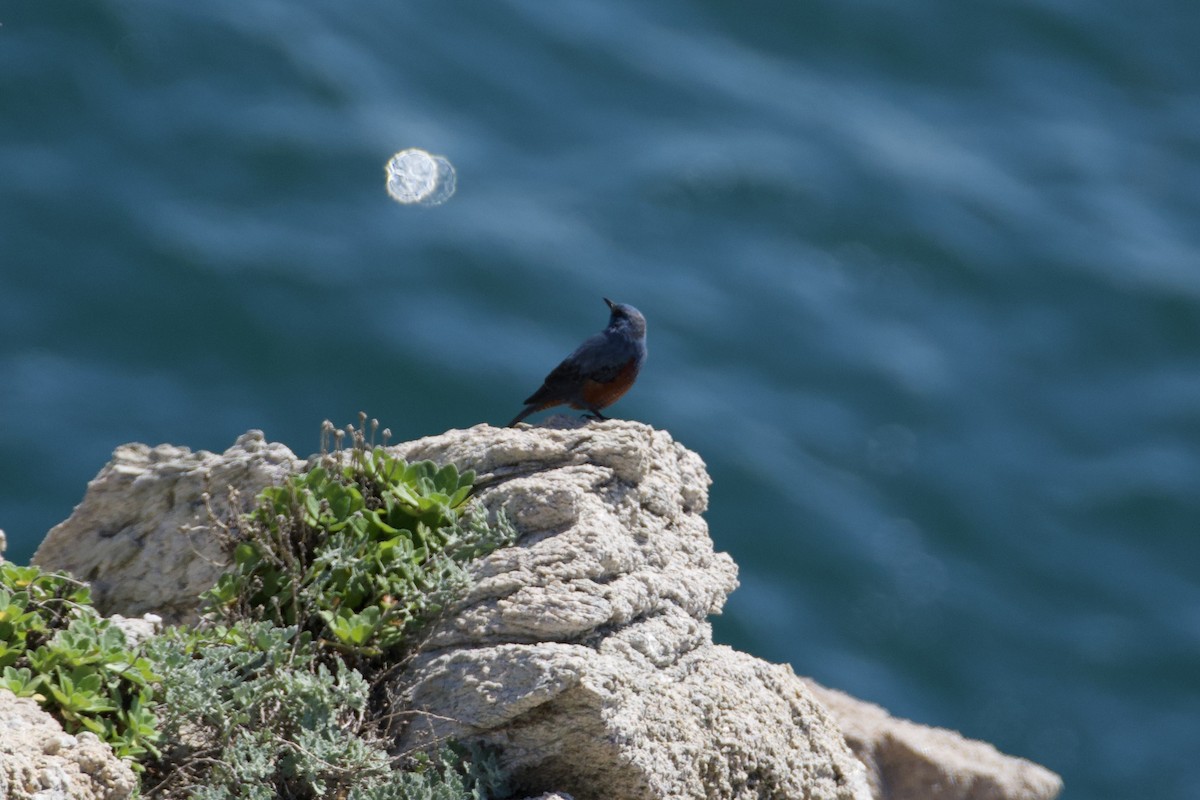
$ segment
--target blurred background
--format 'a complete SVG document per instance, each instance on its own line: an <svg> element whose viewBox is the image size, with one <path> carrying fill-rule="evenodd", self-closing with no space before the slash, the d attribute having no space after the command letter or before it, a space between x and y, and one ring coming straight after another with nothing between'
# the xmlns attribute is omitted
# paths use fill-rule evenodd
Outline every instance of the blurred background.
<svg viewBox="0 0 1200 800"><path fill-rule="evenodd" d="M706 460L712 475L710 533L741 565L741 586L716 622L716 638L923 723L956 729L1062 773L1068 798L1197 798L1200 761L1200 3L1165 0L1138 9L1117 0L918 0L914 2L495 2L470 6L432 2L61 0L0 6L0 519L13 561L26 561L49 527L66 518L115 447L131 440L221 451L251 427L305 455L318 449L320 421L350 422L365 409L403 440L512 417L549 369L608 318L602 295L638 306L649 320L649 360L637 387L610 412L663 428ZM457 194L437 208L401 206L385 193L384 162L408 146L443 154L457 167Z"/></svg>

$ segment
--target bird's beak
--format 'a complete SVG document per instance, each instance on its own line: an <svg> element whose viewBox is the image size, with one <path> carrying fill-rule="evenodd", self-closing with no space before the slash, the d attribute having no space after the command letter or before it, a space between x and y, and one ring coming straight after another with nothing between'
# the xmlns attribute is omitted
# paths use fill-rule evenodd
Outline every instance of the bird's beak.
<svg viewBox="0 0 1200 800"><path fill-rule="evenodd" d="M610 309L610 311L614 309L614 305L615 305L612 301L607 298L603 298L605 303L607 304Z"/></svg>

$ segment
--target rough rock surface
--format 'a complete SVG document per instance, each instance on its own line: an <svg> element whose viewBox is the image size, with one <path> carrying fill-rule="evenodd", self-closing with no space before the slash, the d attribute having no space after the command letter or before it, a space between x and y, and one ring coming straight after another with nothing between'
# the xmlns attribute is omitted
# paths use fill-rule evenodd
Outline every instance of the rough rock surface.
<svg viewBox="0 0 1200 800"><path fill-rule="evenodd" d="M707 616L718 611L736 584L736 568L727 555L715 553L703 519L709 480L701 460L662 432L628 421L582 426L572 420L552 429L478 427L398 446L404 457L448 462L477 471L477 497L492 511L504 510L523 534L517 545L491 554L478 565L476 586L458 609L430 634L425 650L396 686L402 705L417 711L398 732L402 749L451 735L498 745L521 787L531 791L559 789L577 798L869 798L863 767L851 757L836 726L791 671L712 644Z"/></svg>
<svg viewBox="0 0 1200 800"><path fill-rule="evenodd" d="M187 620L197 606L196 596L213 585L226 563L217 537L213 535L203 494L210 491L213 511L219 515L228 515L228 485L240 490L243 503L250 503L262 488L281 479L302 464L285 445L266 442L259 430L243 434L223 455L168 445L126 444L114 450L113 458L89 484L87 493L70 518L52 529L33 557L33 563L46 569L68 572L91 583L94 603L101 612L138 616L152 611L169 624Z"/></svg>
<svg viewBox="0 0 1200 800"><path fill-rule="evenodd" d="M6 689L0 689L0 797L12 800L50 800L54 798L70 798L74 800L121 800L132 795L138 783L130 767L114 755L110 747L93 734L85 732L74 736L65 733L60 724L31 699L16 697Z"/></svg>
<svg viewBox="0 0 1200 800"><path fill-rule="evenodd" d="M701 459L661 432L632 422L581 423L573 418L553 418L545 428L498 429L482 425L392 447L409 460L428 458L477 471L476 495L493 515L503 510L522 532L517 545L494 552L472 566L477 580L468 596L429 632L421 654L396 681L392 693L408 711L393 731L401 749L449 736L498 744L526 794L561 791L577 798L794 798L1038 800L1055 797L1060 784L1052 773L951 733L892 719L875 707L804 682L783 668L713 644L707 616L718 612L736 584L736 568L727 555L715 552L703 520L709 479ZM303 464L291 452L251 431L222 456L172 447L124 446L93 482L73 517L54 529L34 559L45 568L65 569L96 583L104 610L134 616L153 610L171 622L191 617L199 593L215 582L223 561L201 494L210 490L217 513L226 513L224 486L234 484L245 501Z"/></svg>
<svg viewBox="0 0 1200 800"><path fill-rule="evenodd" d="M160 633L163 628L162 618L155 614L147 613L138 618L131 618L118 614L112 614L107 618L111 623L121 630L127 643L131 646L136 646Z"/></svg>
<svg viewBox="0 0 1200 800"><path fill-rule="evenodd" d="M1063 787L1058 775L1034 763L1002 754L989 744L964 738L955 731L928 727L892 717L882 708L807 680L808 687L834 717L851 748L867 768L873 796L882 800L923 800L934 797L950 800L1039 800L1056 797ZM936 793L931 792L931 787L939 787Z"/></svg>

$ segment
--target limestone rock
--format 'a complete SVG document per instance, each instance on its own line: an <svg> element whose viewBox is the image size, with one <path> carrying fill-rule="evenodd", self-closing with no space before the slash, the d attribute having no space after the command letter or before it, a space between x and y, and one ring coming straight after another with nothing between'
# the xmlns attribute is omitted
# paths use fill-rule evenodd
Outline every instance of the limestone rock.
<svg viewBox="0 0 1200 800"><path fill-rule="evenodd" d="M125 617L119 614L114 614L108 617L109 621L120 630L129 646L134 647L162 632L163 628L163 621L161 617L152 613L147 613L138 618Z"/></svg>
<svg viewBox="0 0 1200 800"><path fill-rule="evenodd" d="M834 723L791 671L712 644L707 615L718 612L736 584L736 567L726 554L714 553L704 520L709 480L700 459L663 433L636 423L614 421L585 426L556 419L554 429L494 429L483 426L399 446L403 456L451 462L479 473L477 496L494 513L503 508L523 534L518 543L480 560L474 590L428 638L424 651L396 685L398 705L414 710L397 732L401 750L449 736L495 744L523 790L563 790L579 800L674 798L869 798L863 767L852 757Z"/></svg>
<svg viewBox="0 0 1200 800"><path fill-rule="evenodd" d="M885 709L808 680L808 686L837 722L848 743L867 768L874 797L890 800L925 800L930 797L950 800L1051 800L1062 790L1062 782L1058 775L1032 762L1002 754L989 744L964 738L955 731L924 726L890 716Z"/></svg>
<svg viewBox="0 0 1200 800"><path fill-rule="evenodd" d="M478 426L400 445L394 450L411 461L427 458L477 472L475 496L493 513L502 509L523 533L518 546L497 551L475 565L476 583L449 623L434 630L427 648L514 642L573 642L605 630L614 633L636 621L654 620L657 637L641 643L669 661L696 644L712 640L706 616L719 612L727 595L736 587L736 567L728 555L715 553L701 514L707 508L708 477L701 459L663 433L640 424L613 421L603 425L553 429L502 429Z"/></svg>
<svg viewBox="0 0 1200 800"><path fill-rule="evenodd" d="M1050 800L1062 785L1054 773L955 734L894 719L878 708L797 678L788 669L713 644L707 616L719 612L736 583L736 567L727 555L715 552L703 518L710 479L700 458L662 432L634 422L584 423L558 416L539 428L498 429L482 425L391 447L410 461L427 458L477 471L476 496L490 514L506 513L523 533L519 541L474 563L472 590L427 633L421 651L389 688L399 713L393 734L401 751L450 736L495 744L525 793L566 792L578 800L648 800L652 798L836 798L848 800ZM225 559L201 494L208 490L215 514L228 514L227 486L239 489L243 503L304 464L287 449L251 431L221 455L168 446L126 445L98 475L72 517L52 530L34 562L92 581L102 611L136 617L153 610L169 623L193 617L198 595L215 582ZM132 626L152 630L153 618Z"/></svg>
<svg viewBox="0 0 1200 800"><path fill-rule="evenodd" d="M18 698L6 689L0 689L0 797L12 800L50 800L57 798L76 800L121 800L132 796L139 782L128 765L113 754L111 748L92 733L85 732L74 736L66 734L59 723L29 698Z"/></svg>
<svg viewBox="0 0 1200 800"><path fill-rule="evenodd" d="M46 570L65 571L91 583L94 603L101 612L137 616L153 611L170 624L192 618L199 594L212 586L224 568L225 557L212 530L202 495L210 491L212 509L219 515L228 516L228 487L239 489L243 503L252 503L257 492L299 468L302 463L282 444L266 443L261 432L253 430L241 436L223 455L168 445L151 448L140 443L118 447L111 460L89 484L87 494L68 519L51 530L35 554L32 562Z"/></svg>

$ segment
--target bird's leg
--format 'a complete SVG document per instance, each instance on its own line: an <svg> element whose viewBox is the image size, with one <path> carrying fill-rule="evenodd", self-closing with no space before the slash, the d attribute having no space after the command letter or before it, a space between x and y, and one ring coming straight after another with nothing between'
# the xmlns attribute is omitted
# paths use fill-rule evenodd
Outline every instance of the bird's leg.
<svg viewBox="0 0 1200 800"><path fill-rule="evenodd" d="M582 415L585 419L591 419L599 421L607 421L609 418L601 414L599 410L595 409L589 409L589 412Z"/></svg>

